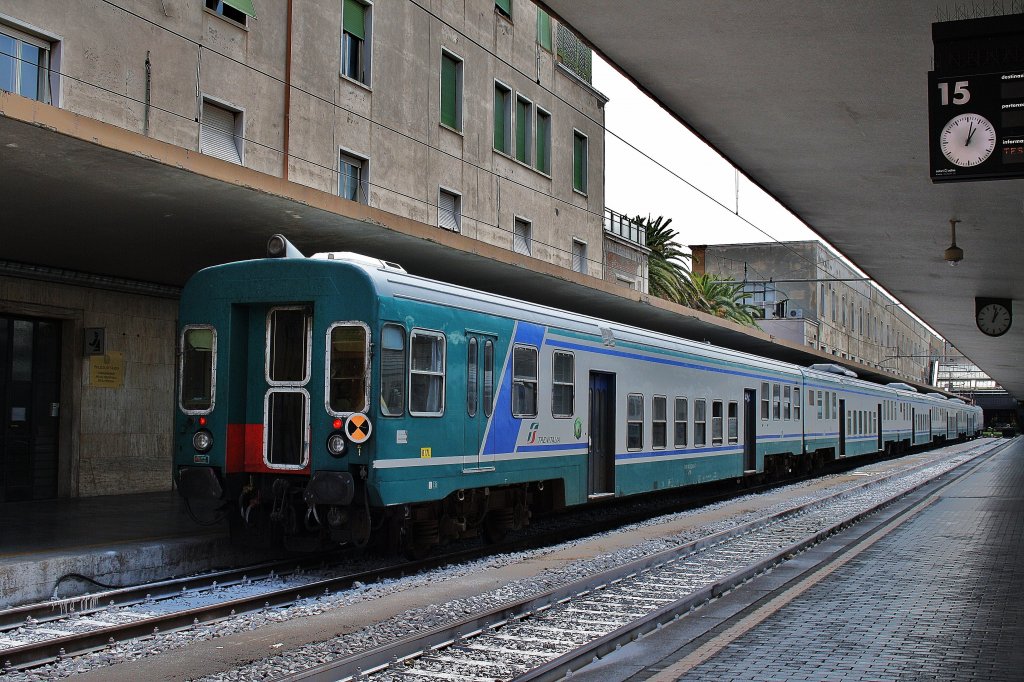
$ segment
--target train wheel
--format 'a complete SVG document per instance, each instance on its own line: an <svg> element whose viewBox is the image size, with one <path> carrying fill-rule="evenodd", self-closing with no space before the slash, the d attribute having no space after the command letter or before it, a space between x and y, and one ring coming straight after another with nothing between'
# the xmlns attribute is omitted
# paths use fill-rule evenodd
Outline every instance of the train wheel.
<svg viewBox="0 0 1024 682"><path fill-rule="evenodd" d="M482 527L484 541L488 544L495 544L504 540L509 530L513 527L514 521L514 513L512 509L506 508L489 510L483 522L483 529Z"/></svg>

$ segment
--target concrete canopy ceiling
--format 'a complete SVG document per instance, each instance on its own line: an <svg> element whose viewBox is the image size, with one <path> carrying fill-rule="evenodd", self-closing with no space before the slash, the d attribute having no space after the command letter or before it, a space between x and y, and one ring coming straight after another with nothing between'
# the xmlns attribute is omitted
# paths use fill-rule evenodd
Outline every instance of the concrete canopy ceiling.
<svg viewBox="0 0 1024 682"><path fill-rule="evenodd" d="M927 75L932 66L931 24L938 20L936 4L905 0L868 0L846 3L811 0L715 0L648 0L626 3L616 0L545 0L545 4L648 93L963 352L1019 400L1024 398L1024 276L1021 245L1024 234L1024 180L934 184L929 179ZM1018 319L1008 333L998 338L985 337L974 325L975 297L1012 297ZM950 243L949 219L959 219L956 242L966 253L958 268L949 267L941 256Z"/></svg>

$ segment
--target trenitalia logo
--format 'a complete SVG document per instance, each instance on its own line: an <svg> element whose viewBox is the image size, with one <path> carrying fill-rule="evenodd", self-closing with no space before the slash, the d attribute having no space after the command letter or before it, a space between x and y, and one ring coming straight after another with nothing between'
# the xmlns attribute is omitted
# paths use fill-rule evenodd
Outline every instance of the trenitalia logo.
<svg viewBox="0 0 1024 682"><path fill-rule="evenodd" d="M527 442L529 444L535 444L537 436L537 431L539 427L539 423L535 422L531 424L528 435Z"/></svg>

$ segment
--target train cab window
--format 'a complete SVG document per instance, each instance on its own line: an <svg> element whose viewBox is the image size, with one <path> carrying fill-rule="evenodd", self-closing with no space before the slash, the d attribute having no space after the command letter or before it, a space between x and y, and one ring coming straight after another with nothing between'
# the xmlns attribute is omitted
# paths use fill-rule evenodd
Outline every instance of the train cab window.
<svg viewBox="0 0 1024 682"><path fill-rule="evenodd" d="M403 327L392 324L383 325L381 336L380 369L380 406L382 414L389 416L400 416L404 413L406 370L406 333Z"/></svg>
<svg viewBox="0 0 1024 682"><path fill-rule="evenodd" d="M554 351L552 358L552 416L556 418L565 418L572 417L574 413L574 357L573 353Z"/></svg>
<svg viewBox="0 0 1024 682"><path fill-rule="evenodd" d="M664 449L667 445L667 398L663 396L654 396L652 400L652 447L655 449Z"/></svg>
<svg viewBox="0 0 1024 682"><path fill-rule="evenodd" d="M186 414L204 414L212 411L214 400L216 345L217 336L215 328L208 326L189 326L183 330L181 345L181 358L179 395L180 407Z"/></svg>
<svg viewBox="0 0 1024 682"><path fill-rule="evenodd" d="M484 369L483 402L484 412L485 416L490 417L493 408L494 364L494 346L493 341L487 339L484 344Z"/></svg>
<svg viewBox="0 0 1024 682"><path fill-rule="evenodd" d="M760 411L762 420L768 420L770 417L770 411L769 406L770 394L769 396L770 387L769 383L763 382L761 385L761 409Z"/></svg>
<svg viewBox="0 0 1024 682"><path fill-rule="evenodd" d="M674 444L676 448L686 448L688 441L688 402L687 398L676 397L675 401L674 422Z"/></svg>
<svg viewBox="0 0 1024 682"><path fill-rule="evenodd" d="M791 386L787 385L783 387L783 414L782 418L789 421L792 417L792 412L791 407L792 401Z"/></svg>
<svg viewBox="0 0 1024 682"><path fill-rule="evenodd" d="M513 351L512 412L514 417L520 418L527 417L535 417L537 413L538 381L538 351L536 347L516 345Z"/></svg>
<svg viewBox="0 0 1024 682"><path fill-rule="evenodd" d="M723 441L723 402L717 400L712 402L712 445L721 445Z"/></svg>
<svg viewBox="0 0 1024 682"><path fill-rule="evenodd" d="M327 381L328 411L335 415L366 411L367 407L369 332L363 324L343 323L330 326L328 334L328 374Z"/></svg>
<svg viewBox="0 0 1024 682"><path fill-rule="evenodd" d="M445 370L445 337L442 333L422 330L413 330L410 339L410 356L409 411L412 416L442 416L444 408Z"/></svg>
<svg viewBox="0 0 1024 682"><path fill-rule="evenodd" d="M727 434L729 444L734 444L738 442L738 403L734 401L730 401L728 404L728 413Z"/></svg>
<svg viewBox="0 0 1024 682"><path fill-rule="evenodd" d="M627 450L641 450L643 446L644 406L644 399L642 394L628 394L627 399Z"/></svg>
<svg viewBox="0 0 1024 682"><path fill-rule="evenodd" d="M802 407L800 389L799 387L793 387L793 412L792 416L794 420L801 420L801 411Z"/></svg>
<svg viewBox="0 0 1024 682"><path fill-rule="evenodd" d="M478 392L478 380L479 348L477 339L474 337L470 337L467 347L467 390L466 399L468 416L473 417L477 414Z"/></svg>
<svg viewBox="0 0 1024 682"><path fill-rule="evenodd" d="M781 418L781 387L778 383L772 385L772 420L778 420Z"/></svg>
<svg viewBox="0 0 1024 682"><path fill-rule="evenodd" d="M309 378L309 353L311 341L311 311L305 307L284 307L272 309L268 315L267 328L267 341L266 368L268 383L275 384L305 384Z"/></svg>
<svg viewBox="0 0 1024 682"><path fill-rule="evenodd" d="M695 400L694 407L694 447L700 447L705 446L707 441L706 438L707 434L706 429L706 399Z"/></svg>

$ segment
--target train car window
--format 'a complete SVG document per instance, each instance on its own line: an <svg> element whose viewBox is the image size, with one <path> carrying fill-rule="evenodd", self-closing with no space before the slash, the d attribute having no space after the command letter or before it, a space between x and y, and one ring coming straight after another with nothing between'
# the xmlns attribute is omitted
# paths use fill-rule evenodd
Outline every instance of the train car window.
<svg viewBox="0 0 1024 682"><path fill-rule="evenodd" d="M770 418L770 384L764 381L761 385L761 420L767 420Z"/></svg>
<svg viewBox="0 0 1024 682"><path fill-rule="evenodd" d="M808 397L808 404L807 402L808 407L813 407L815 404L815 391L812 389L808 389L807 393Z"/></svg>
<svg viewBox="0 0 1024 682"><path fill-rule="evenodd" d="M479 348L477 339L474 337L470 337L467 348L467 390L466 399L468 416L473 417L477 414L478 392L478 360Z"/></svg>
<svg viewBox="0 0 1024 682"><path fill-rule="evenodd" d="M639 450L643 449L644 401L642 394L628 394L627 399L627 450Z"/></svg>
<svg viewBox="0 0 1024 682"><path fill-rule="evenodd" d="M783 420L790 420L792 417L791 405L792 401L791 386L787 385L783 387Z"/></svg>
<svg viewBox="0 0 1024 682"><path fill-rule="evenodd" d="M311 315L309 309L302 307L273 308L268 315L267 330L267 379L270 384L305 384L309 377L309 352L311 341Z"/></svg>
<svg viewBox="0 0 1024 682"><path fill-rule="evenodd" d="M830 397L830 392L826 391L825 393L824 406L824 415L825 419L831 419L831 415L830 404L831 406Z"/></svg>
<svg viewBox="0 0 1024 682"><path fill-rule="evenodd" d="M694 404L694 443L695 447L700 447L706 445L706 400L702 399L697 399Z"/></svg>
<svg viewBox="0 0 1024 682"><path fill-rule="evenodd" d="M817 416L818 420L823 418L823 401L824 391L818 391L817 396Z"/></svg>
<svg viewBox="0 0 1024 682"><path fill-rule="evenodd" d="M801 409L802 405L800 392L802 390L798 387L793 387L793 420L801 420Z"/></svg>
<svg viewBox="0 0 1024 682"><path fill-rule="evenodd" d="M308 463L307 429L309 422L308 415L309 397L304 389L273 388L267 392L265 400L266 445L265 460L267 464L279 468L302 468Z"/></svg>
<svg viewBox="0 0 1024 682"><path fill-rule="evenodd" d="M734 444L738 442L738 403L734 401L730 401L728 404L728 415L727 434L729 444Z"/></svg>
<svg viewBox="0 0 1024 682"><path fill-rule="evenodd" d="M847 431L848 435L855 435L854 431L853 416L852 412L847 415Z"/></svg>
<svg viewBox="0 0 1024 682"><path fill-rule="evenodd" d="M382 414L389 416L400 416L404 413L405 397L406 365L406 332L403 327L392 324L383 325L381 337L380 370L380 405Z"/></svg>
<svg viewBox="0 0 1024 682"><path fill-rule="evenodd" d="M772 385L772 416L773 420L779 420L781 416L781 388L779 384L776 383Z"/></svg>
<svg viewBox="0 0 1024 682"><path fill-rule="evenodd" d="M212 412L214 401L216 344L217 338L216 330L210 326L191 326L184 329L182 334L179 397L180 408L187 414L203 414Z"/></svg>
<svg viewBox="0 0 1024 682"><path fill-rule="evenodd" d="M535 417L537 413L538 379L538 351L536 347L516 345L513 349L512 413L514 417Z"/></svg>
<svg viewBox="0 0 1024 682"><path fill-rule="evenodd" d="M676 448L686 448L688 440L688 402L687 398L676 397L675 401L674 420L674 444Z"/></svg>
<svg viewBox="0 0 1024 682"><path fill-rule="evenodd" d="M328 411L334 415L366 411L368 400L368 350L369 336L367 328L361 324L344 323L332 325L328 333Z"/></svg>
<svg viewBox="0 0 1024 682"><path fill-rule="evenodd" d="M712 441L712 445L721 445L723 441L723 404L721 400L717 400L712 402L712 428L711 433Z"/></svg>
<svg viewBox="0 0 1024 682"><path fill-rule="evenodd" d="M445 337L442 333L413 329L410 340L410 364L409 411L412 416L442 416L444 408L445 364Z"/></svg>
<svg viewBox="0 0 1024 682"><path fill-rule="evenodd" d="M664 449L667 445L667 397L663 396L654 396L652 400L652 447L655 449Z"/></svg>
<svg viewBox="0 0 1024 682"><path fill-rule="evenodd" d="M831 392L832 408L832 414L838 417L837 398L837 392Z"/></svg>
<svg viewBox="0 0 1024 682"><path fill-rule="evenodd" d="M574 354L566 352L554 351L552 359L552 416L556 418L565 418L572 417L574 413L574 383L575 379L574 360Z"/></svg>
<svg viewBox="0 0 1024 682"><path fill-rule="evenodd" d="M484 379L483 392L484 412L485 416L490 417L493 407L494 346L492 340L486 340L484 346Z"/></svg>

